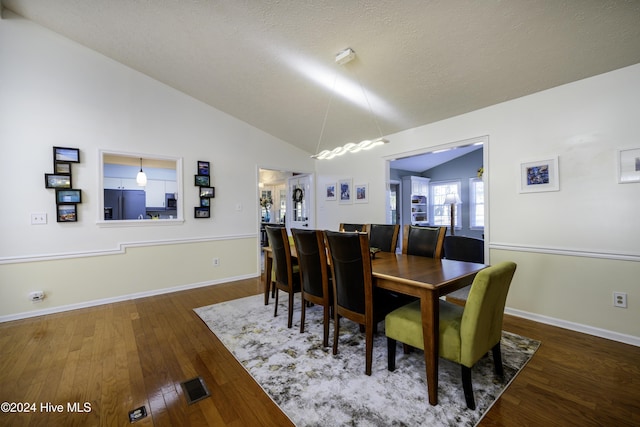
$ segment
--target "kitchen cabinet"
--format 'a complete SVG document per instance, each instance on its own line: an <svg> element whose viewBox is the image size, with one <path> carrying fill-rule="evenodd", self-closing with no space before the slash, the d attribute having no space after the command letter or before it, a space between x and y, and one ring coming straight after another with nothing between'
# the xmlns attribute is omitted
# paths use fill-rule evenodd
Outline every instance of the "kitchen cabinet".
<svg viewBox="0 0 640 427"><path fill-rule="evenodd" d="M403 216L403 224L420 225L428 225L429 221L429 185L430 179L425 177L411 176L402 177L403 185L402 196Z"/></svg>

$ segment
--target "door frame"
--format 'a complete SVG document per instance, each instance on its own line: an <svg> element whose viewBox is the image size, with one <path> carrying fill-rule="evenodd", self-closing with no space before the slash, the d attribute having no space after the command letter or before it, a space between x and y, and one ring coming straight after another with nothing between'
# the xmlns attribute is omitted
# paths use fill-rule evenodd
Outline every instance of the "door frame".
<svg viewBox="0 0 640 427"><path fill-rule="evenodd" d="M483 159L483 166L484 170L483 174L484 188L484 216L485 220L484 227L484 243L485 263L490 263L489 251L490 233L490 220L489 216L490 212L489 206L490 200L490 182L489 149L490 141L489 134L471 138L418 149L410 151L385 156L387 182L390 182L390 171L391 161L403 158L432 153L438 151L452 149L467 146L478 143L482 143ZM389 206L389 200L387 199L386 205ZM401 228L400 234L403 232Z"/></svg>

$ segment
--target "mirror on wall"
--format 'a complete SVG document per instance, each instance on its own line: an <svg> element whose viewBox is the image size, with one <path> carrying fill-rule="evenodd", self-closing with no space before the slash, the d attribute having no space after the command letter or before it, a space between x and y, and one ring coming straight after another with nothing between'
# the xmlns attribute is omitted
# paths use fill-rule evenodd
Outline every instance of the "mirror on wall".
<svg viewBox="0 0 640 427"><path fill-rule="evenodd" d="M99 222L108 223L127 221L131 223L154 221L182 221L183 217L182 204L179 193L182 187L181 178L182 174L181 159L152 155L101 151L100 156L101 182L99 218Z"/></svg>

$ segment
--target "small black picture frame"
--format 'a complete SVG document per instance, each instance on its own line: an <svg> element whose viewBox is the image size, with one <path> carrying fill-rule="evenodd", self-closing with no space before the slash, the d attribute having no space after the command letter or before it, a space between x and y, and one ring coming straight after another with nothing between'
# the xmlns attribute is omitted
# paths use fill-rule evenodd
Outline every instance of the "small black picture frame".
<svg viewBox="0 0 640 427"><path fill-rule="evenodd" d="M204 161L199 161L197 162L198 168L198 175L202 175L209 176L210 174L210 162Z"/></svg>
<svg viewBox="0 0 640 427"><path fill-rule="evenodd" d="M56 161L54 166L54 173L57 174L70 175L71 173L71 163L67 162L60 162Z"/></svg>
<svg viewBox="0 0 640 427"><path fill-rule="evenodd" d="M82 203L81 190L77 189L66 189L56 188L56 204L73 204Z"/></svg>
<svg viewBox="0 0 640 427"><path fill-rule="evenodd" d="M45 181L45 188L60 188L71 189L72 187L71 174L52 174L44 173Z"/></svg>
<svg viewBox="0 0 640 427"><path fill-rule="evenodd" d="M195 186L204 187L209 187L210 185L210 177L207 175L195 175L194 178L194 182Z"/></svg>
<svg viewBox="0 0 640 427"><path fill-rule="evenodd" d="M214 198L215 196L215 188L213 187L200 187L200 198Z"/></svg>
<svg viewBox="0 0 640 427"><path fill-rule="evenodd" d="M203 207L209 207L210 205L210 198L204 197L205 198L200 198L200 206Z"/></svg>
<svg viewBox="0 0 640 427"><path fill-rule="evenodd" d="M57 162L80 163L80 150L76 148L62 147L53 147L53 153L54 163Z"/></svg>
<svg viewBox="0 0 640 427"><path fill-rule="evenodd" d="M210 208L208 207L194 207L194 218L210 218Z"/></svg>
<svg viewBox="0 0 640 427"><path fill-rule="evenodd" d="M57 204L57 222L77 222L77 204Z"/></svg>

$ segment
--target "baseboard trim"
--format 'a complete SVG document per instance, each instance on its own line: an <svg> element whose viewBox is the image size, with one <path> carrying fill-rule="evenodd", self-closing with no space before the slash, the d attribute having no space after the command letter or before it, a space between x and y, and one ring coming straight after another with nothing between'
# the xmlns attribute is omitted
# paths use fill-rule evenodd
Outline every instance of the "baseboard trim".
<svg viewBox="0 0 640 427"><path fill-rule="evenodd" d="M79 303L60 306L45 309L0 316L0 323L59 313L69 311L103 305L164 294L226 283L258 277L261 274L249 274L246 275L231 277L210 281L189 284L141 292Z"/></svg>
<svg viewBox="0 0 640 427"><path fill-rule="evenodd" d="M586 334L640 347L640 337L620 333L564 320L519 310L510 308L505 308L505 314L507 314L545 324Z"/></svg>

